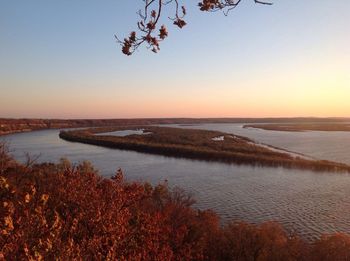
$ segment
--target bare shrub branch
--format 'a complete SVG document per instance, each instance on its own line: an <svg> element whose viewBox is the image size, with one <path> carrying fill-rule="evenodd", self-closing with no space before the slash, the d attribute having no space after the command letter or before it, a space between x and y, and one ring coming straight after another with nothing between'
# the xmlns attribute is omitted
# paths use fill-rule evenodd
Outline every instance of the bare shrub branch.
<svg viewBox="0 0 350 261"><path fill-rule="evenodd" d="M11 157L9 155L9 149L8 145L6 141L0 141L0 174L2 174L5 170L6 169L9 162L11 161Z"/></svg>
<svg viewBox="0 0 350 261"><path fill-rule="evenodd" d="M38 160L41 156L41 154L33 155L28 154L30 153L25 153L25 157L26 159L24 165L28 168L32 167Z"/></svg>
<svg viewBox="0 0 350 261"><path fill-rule="evenodd" d="M174 13L173 17L168 17L169 20L173 21L173 25L174 25L181 29L186 25L184 18L187 12L185 6L180 4L181 0L142 0L144 3L144 8L139 10L137 13L140 19L137 23L138 32L132 31L129 36L121 40L115 35L117 42L121 45L123 53L128 56L134 53L142 44L146 44L148 49L156 53L160 50L160 42L169 36L167 28L164 24L160 25L159 24L165 7L174 8ZM226 16L229 11L237 7L241 2L241 0L201 0L198 4L200 11L213 12L220 10L222 10ZM253 0L257 4L270 5L273 3L258 0Z"/></svg>

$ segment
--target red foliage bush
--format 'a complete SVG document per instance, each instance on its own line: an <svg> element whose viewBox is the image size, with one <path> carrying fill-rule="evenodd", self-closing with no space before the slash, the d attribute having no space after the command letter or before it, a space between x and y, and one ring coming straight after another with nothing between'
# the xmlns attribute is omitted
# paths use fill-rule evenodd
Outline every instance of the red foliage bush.
<svg viewBox="0 0 350 261"><path fill-rule="evenodd" d="M1 222L0 257L15 259L51 259L60 258L65 260L79 258L87 259L134 260L184 260L203 259L206 240L207 227L210 227L213 220L218 224L216 215L210 212L203 212L195 210L189 206L194 202L178 189L170 190L166 184L161 184L153 188L148 184L131 183L125 182L120 171L111 179L105 179L92 172L89 164L82 164L76 167L71 167L65 160L59 164L43 164L30 167L19 165L6 169L0 178L1 190L0 194L2 207L0 213Z"/></svg>
<svg viewBox="0 0 350 261"><path fill-rule="evenodd" d="M110 179L103 178L96 174L91 164L85 163L74 167L66 159L57 164L45 164L26 166L16 163L9 157L2 157L0 177L0 259L13 260L70 260L74 259L85 260L237 260L342 260L349 259L350 236L338 234L323 237L314 243L308 243L295 236L288 235L279 224L270 222L258 226L245 223L232 223L223 227L219 225L219 218L211 211L200 211L191 207L193 199L178 188L170 189L166 183L153 187L147 183L126 182L121 171Z"/></svg>

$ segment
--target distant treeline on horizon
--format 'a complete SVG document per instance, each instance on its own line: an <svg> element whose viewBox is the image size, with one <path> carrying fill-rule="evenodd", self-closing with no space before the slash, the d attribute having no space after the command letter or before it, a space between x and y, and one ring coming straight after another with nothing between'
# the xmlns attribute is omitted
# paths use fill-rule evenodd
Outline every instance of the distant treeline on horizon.
<svg viewBox="0 0 350 261"><path fill-rule="evenodd" d="M349 122L350 118L341 118L334 117L328 118L306 117L280 118L273 118L268 118L141 118L119 119L26 119L0 118L0 135L10 134L18 132L48 129L70 128L85 127L111 126L130 125L166 124L189 124L212 123L280 123L284 122L295 123L316 122L321 123L334 123Z"/></svg>

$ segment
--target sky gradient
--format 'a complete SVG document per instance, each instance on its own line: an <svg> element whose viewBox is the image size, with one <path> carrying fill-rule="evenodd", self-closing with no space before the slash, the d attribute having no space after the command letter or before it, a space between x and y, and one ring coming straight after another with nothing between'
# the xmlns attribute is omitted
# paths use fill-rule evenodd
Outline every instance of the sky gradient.
<svg viewBox="0 0 350 261"><path fill-rule="evenodd" d="M75 0L48 1L44 0L0 0L0 117L71 118L124 118L147 117L292 117L296 116L341 117L350 117L350 0L329 1L275 0L273 6L254 5L250 0L242 1L241 5L227 16L220 13L202 13L198 9L195 1L185 1L188 10L187 25L183 30L173 27L165 18L164 23L169 24L169 37L161 46L161 52L154 54L143 47L131 57L124 56L113 38L115 33L121 37L135 29L137 18L136 12L142 5L142 0Z"/></svg>

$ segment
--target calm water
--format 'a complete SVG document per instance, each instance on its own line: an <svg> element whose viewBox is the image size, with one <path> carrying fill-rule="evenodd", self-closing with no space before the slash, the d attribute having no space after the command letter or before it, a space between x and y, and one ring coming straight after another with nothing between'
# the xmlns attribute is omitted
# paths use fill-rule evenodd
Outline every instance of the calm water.
<svg viewBox="0 0 350 261"><path fill-rule="evenodd" d="M144 132L144 129L139 129L135 130L128 130L114 131L110 132L100 133L95 134L95 135L100 136L108 135L112 136L116 136L123 137L130 135L143 135L152 134L149 132Z"/></svg>
<svg viewBox="0 0 350 261"><path fill-rule="evenodd" d="M2 138L10 142L12 153L19 160L24 160L24 152L28 152L33 155L41 154L39 161L56 161L62 157L67 157L74 162L89 160L99 169L102 175L109 176L119 167L124 170L127 178L133 180L149 181L154 184L167 179L171 185L177 185L194 194L199 208L211 208L221 215L224 221L234 219L243 220L256 223L269 220L278 220L287 228L309 238L316 237L323 233L330 233L338 231L350 233L350 174L341 174L313 173L309 171L289 170L278 168L258 168L182 159L177 159L134 152L109 149L90 145L67 142L59 139L57 130L40 131L10 135ZM198 126L190 126L186 128L196 128L218 130L249 137L260 142L282 147L286 149L307 154L314 157L335 160L350 163L350 133L338 132L313 132L297 133L242 129L240 124L206 124Z"/></svg>

